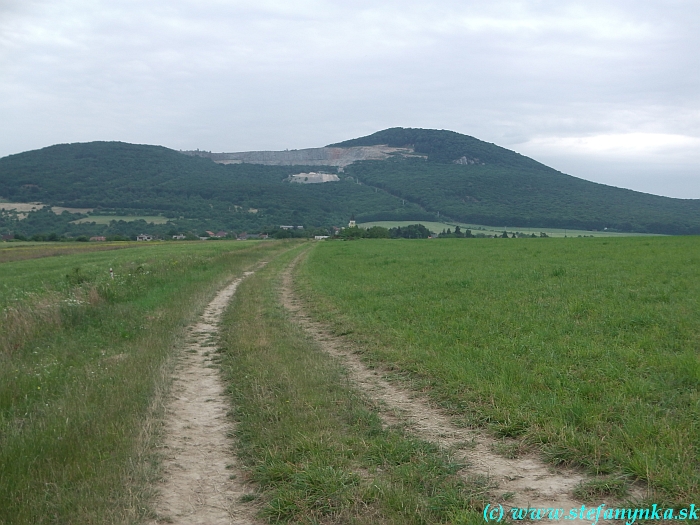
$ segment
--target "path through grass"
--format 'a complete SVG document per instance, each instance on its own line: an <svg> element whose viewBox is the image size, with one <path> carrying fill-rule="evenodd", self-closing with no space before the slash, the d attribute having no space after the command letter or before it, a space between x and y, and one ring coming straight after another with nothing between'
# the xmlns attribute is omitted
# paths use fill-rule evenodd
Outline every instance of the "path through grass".
<svg viewBox="0 0 700 525"><path fill-rule="evenodd" d="M257 263L260 259L285 248L283 243L185 243L175 246L145 246L133 249L72 255L1 264L0 271L12 277L3 290L0 349L0 525L71 523L133 523L148 516L151 486L157 473L158 456L154 450L163 395L168 386L170 358L181 346L185 328L227 280ZM114 268L115 279L109 277L108 268Z"/></svg>
<svg viewBox="0 0 700 525"><path fill-rule="evenodd" d="M353 386L344 370L313 341L297 324L290 322L289 314L279 303L280 272L295 254L289 253L280 257L241 284L221 330L221 365L229 383L239 443L238 453L250 472L250 479L259 484L261 515L272 523L393 523L397 524L454 523L477 523L480 519L476 511L482 503L484 488L482 480L467 484L455 474L460 467L435 445L413 438L398 428L384 428L373 403Z"/></svg>

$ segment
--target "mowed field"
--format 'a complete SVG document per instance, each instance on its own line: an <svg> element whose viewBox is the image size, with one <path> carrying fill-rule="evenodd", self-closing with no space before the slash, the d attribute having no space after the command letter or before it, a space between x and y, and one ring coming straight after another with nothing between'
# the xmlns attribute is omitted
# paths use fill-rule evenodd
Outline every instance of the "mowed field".
<svg viewBox="0 0 700 525"><path fill-rule="evenodd" d="M359 227L368 229L374 226L379 226L387 228L403 227L418 223L422 224L432 232L438 234L445 230L450 229L454 232L455 226L459 226L463 230L471 229L473 235L481 234L493 236L494 235L501 235L505 229L509 233L517 232L524 233L529 235L534 234L538 237L542 232L551 237L623 237L652 236L655 234L633 233L621 233L615 232L551 228L547 227L541 228L510 226L499 227L453 222L407 221L377 221L358 224Z"/></svg>
<svg viewBox="0 0 700 525"><path fill-rule="evenodd" d="M57 243L35 242L23 242L19 243L0 243L0 263L48 257L102 251L106 251L141 246L141 243L131 242L102 242L98 244L94 243Z"/></svg>
<svg viewBox="0 0 700 525"><path fill-rule="evenodd" d="M9 256L0 265L0 525L58 523L136 523L154 516L150 512L160 457L156 442L175 355L185 339L185 328L226 282L285 247L284 243L192 243L133 244L127 249L71 253L69 244L61 254L52 246L15 246L2 253ZM16 261L9 254L13 248L24 252Z"/></svg>
<svg viewBox="0 0 700 525"><path fill-rule="evenodd" d="M364 359L395 370L396 379L430 396L466 426L487 428L502 438L507 451L538 450L553 464L578 466L603 479L641 482L651 489L653 502L697 503L700 490L700 239L696 237L650 237L606 239L456 239L413 241L375 240L319 243L300 270L300 284L313 313L365 349Z"/></svg>

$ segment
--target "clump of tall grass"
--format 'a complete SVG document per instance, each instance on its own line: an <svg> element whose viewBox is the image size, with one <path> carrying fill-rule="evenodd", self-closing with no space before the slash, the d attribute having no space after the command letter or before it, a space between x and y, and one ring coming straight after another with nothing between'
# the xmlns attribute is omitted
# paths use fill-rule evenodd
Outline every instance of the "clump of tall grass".
<svg viewBox="0 0 700 525"><path fill-rule="evenodd" d="M22 347L30 340L35 337L42 331L48 332L59 326L61 322L60 307L61 299L55 294L47 294L43 296L38 296L19 304L15 304L5 307L0 313L0 332L2 336L0 340L0 355L8 356Z"/></svg>

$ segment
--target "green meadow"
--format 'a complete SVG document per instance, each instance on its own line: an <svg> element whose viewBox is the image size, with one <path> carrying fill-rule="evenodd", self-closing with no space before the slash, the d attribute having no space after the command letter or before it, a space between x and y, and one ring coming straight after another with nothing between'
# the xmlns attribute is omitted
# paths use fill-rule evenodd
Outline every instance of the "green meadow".
<svg viewBox="0 0 700 525"><path fill-rule="evenodd" d="M164 400L176 355L185 335L185 330L225 282L286 247L284 243L166 243L103 251L53 253L42 246L29 247L26 255L50 255L0 263L0 478L0 525L64 523L134 523L154 517L149 510L159 466L158 440Z"/></svg>
<svg viewBox="0 0 700 525"><path fill-rule="evenodd" d="M699 501L700 485L700 237L626 237L622 238L373 240L309 242L76 243L46 244L12 243L0 252L0 525L71 523L144 523L157 518L151 509L161 472L162 421L176 357L185 344L186 330L222 286L265 260L269 263L241 283L223 319L214 361L221 370L236 426L234 449L256 490L251 496L263 520L273 523L481 523L479 512L490 496L488 478L463 479L450 452L416 438L402 426L383 425L376 401L349 379L347 372L306 333L280 303L281 274L300 253L294 286L311 314L362 351L363 358L390 379L430 397L463 426L484 429L502 439L502 452L509 455L535 450L551 463L585 469L595 480L577 489L579 496L623 497L629 484L637 481L650 489L649 502L678 507Z"/></svg>
<svg viewBox="0 0 700 525"><path fill-rule="evenodd" d="M482 522L478 512L487 498L488 480L478 476L464 481L457 473L462 466L436 445L413 437L401 425L385 427L379 417L377 403L349 379L346 371L305 332L279 303L282 272L299 250L285 253L242 283L223 322L217 359L227 383L232 402L232 414L237 423L237 453L249 472L249 479L256 483L260 517L269 523L419 525L445 523L474 524Z"/></svg>
<svg viewBox="0 0 700 525"><path fill-rule="evenodd" d="M73 243L37 242L23 242L19 243L0 243L0 263L65 255L85 253L97 251L106 251L139 246L137 243L121 242L81 243L77 242Z"/></svg>
<svg viewBox="0 0 700 525"><path fill-rule="evenodd" d="M502 227L498 227L458 222L403 221L377 221L358 224L359 227L368 229L374 226L380 226L386 228L404 227L418 223L422 224L432 232L439 234L444 230L451 229L453 232L457 225L463 230L471 229L473 235L482 234L489 236L497 235L501 235L505 229L509 233L518 232L528 234L534 234L538 236L543 233L550 237L620 237L649 236L655 234L635 233L623 233L608 231L607 230L601 231L553 228L546 227L540 228L511 226L505 225Z"/></svg>
<svg viewBox="0 0 700 525"><path fill-rule="evenodd" d="M697 237L638 237L607 239L452 239L419 241L375 240L318 243L299 271L301 287L313 314L365 348L364 359L394 371L396 379L431 396L465 426L485 428L519 448L538 450L550 463L580 467L607 480L639 481L650 489L655 502L696 503L700 492L700 241Z"/></svg>

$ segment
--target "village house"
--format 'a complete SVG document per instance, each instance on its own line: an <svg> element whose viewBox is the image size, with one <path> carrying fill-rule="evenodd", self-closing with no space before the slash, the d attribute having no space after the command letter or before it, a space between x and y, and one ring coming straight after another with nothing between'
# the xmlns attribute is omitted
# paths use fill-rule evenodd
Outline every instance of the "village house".
<svg viewBox="0 0 700 525"><path fill-rule="evenodd" d="M98 242L102 242L106 241L106 237L104 236L92 236L94 237L90 237L89 241L93 242L97 241Z"/></svg>
<svg viewBox="0 0 700 525"><path fill-rule="evenodd" d="M153 240L153 236L148 234L142 234L138 235L136 240L139 241L151 241Z"/></svg>

